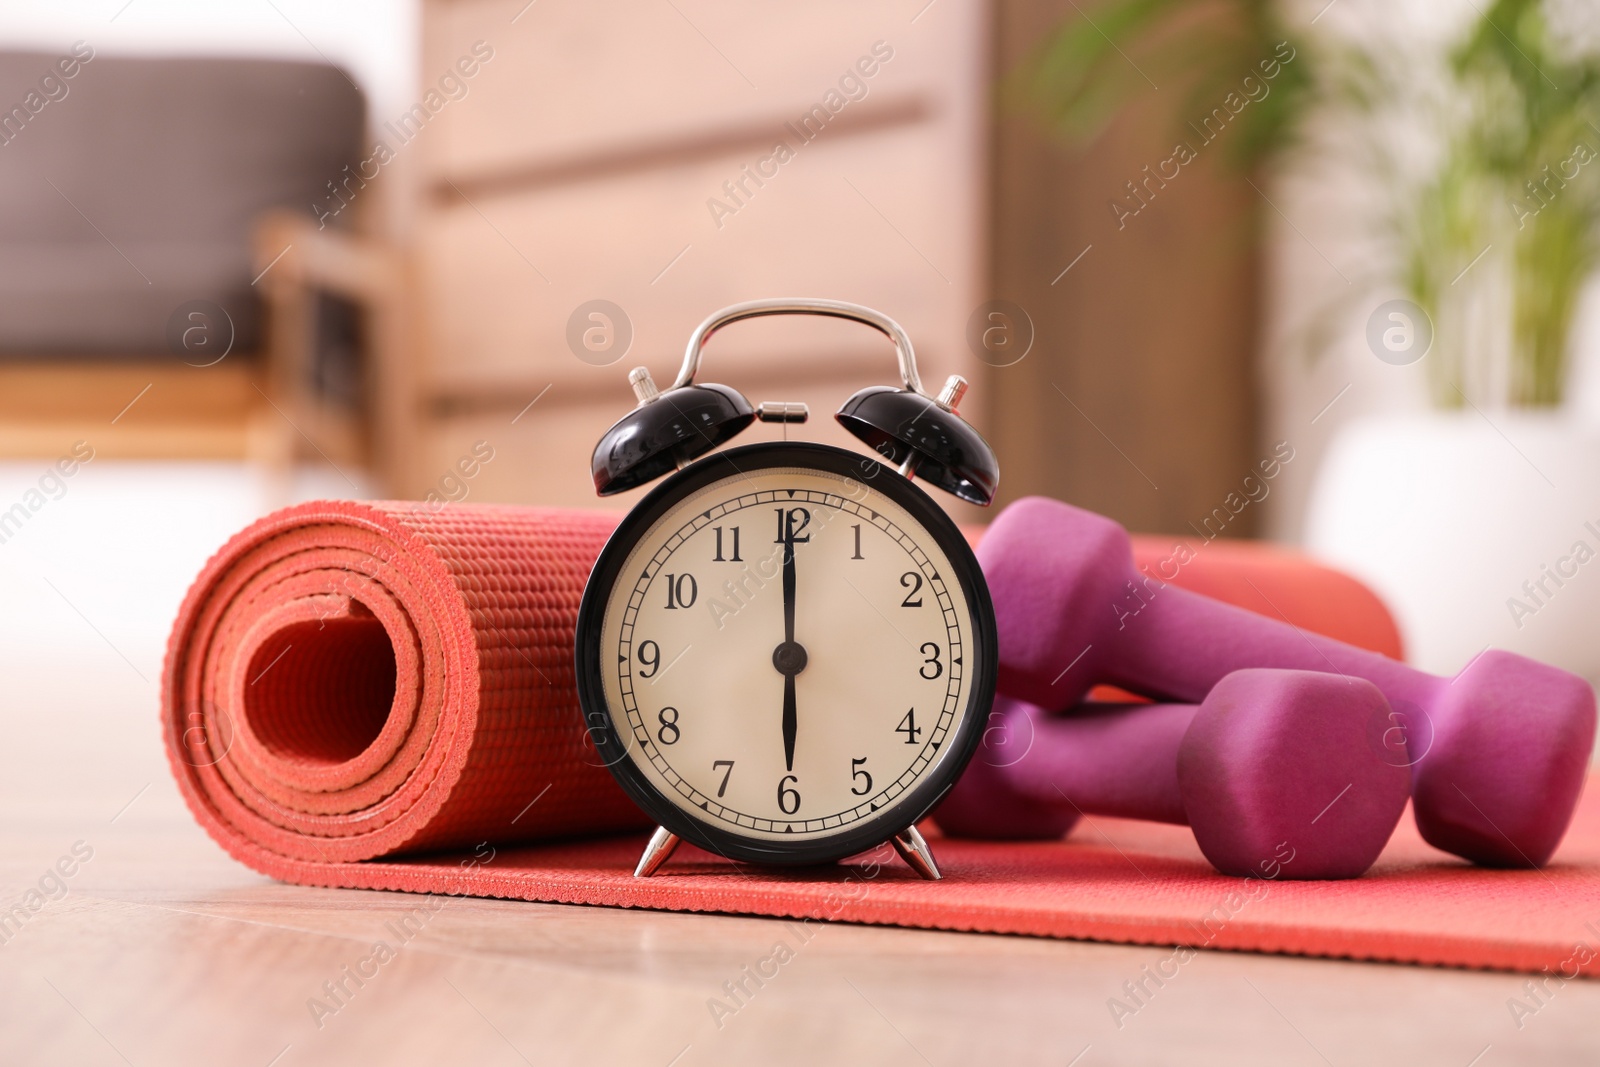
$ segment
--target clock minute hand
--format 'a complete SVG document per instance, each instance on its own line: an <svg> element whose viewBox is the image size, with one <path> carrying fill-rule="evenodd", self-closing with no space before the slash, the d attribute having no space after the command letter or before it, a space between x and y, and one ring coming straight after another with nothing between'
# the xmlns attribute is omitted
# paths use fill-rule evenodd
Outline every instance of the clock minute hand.
<svg viewBox="0 0 1600 1067"><path fill-rule="evenodd" d="M785 643L794 643L796 578L793 530L789 529L784 540L784 554L782 568L782 583L784 607L785 633Z"/></svg>

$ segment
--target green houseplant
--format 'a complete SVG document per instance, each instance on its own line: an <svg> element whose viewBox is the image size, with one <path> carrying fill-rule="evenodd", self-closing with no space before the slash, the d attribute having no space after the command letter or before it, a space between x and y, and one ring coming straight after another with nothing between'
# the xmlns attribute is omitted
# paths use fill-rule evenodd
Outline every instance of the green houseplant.
<svg viewBox="0 0 1600 1067"><path fill-rule="evenodd" d="M1592 56L1563 54L1540 0L1497 0L1477 21L1450 57L1451 80L1463 103L1435 175L1418 190L1415 229L1409 244L1404 280L1416 300L1437 317L1443 309L1443 294L1483 249L1499 242L1507 263L1511 293L1509 374L1505 376L1506 401L1516 406L1553 406L1561 401L1570 332L1581 287L1600 261L1600 128L1600 63ZM1455 391L1442 388L1470 372L1458 362L1463 346L1446 344L1435 376L1435 398L1448 407Z"/></svg>
<svg viewBox="0 0 1600 1067"><path fill-rule="evenodd" d="M1241 113L1226 150L1233 164L1250 172L1272 166L1298 147L1307 119L1321 107L1373 116L1401 105L1424 115L1441 140L1436 157L1420 174L1393 158L1394 149L1375 137L1364 148L1392 206L1384 221L1394 262L1365 280L1370 287L1399 285L1435 321L1436 337L1429 369L1436 404L1458 408L1475 393L1493 406L1552 406L1561 401L1570 331L1580 291L1600 257L1600 59L1564 50L1540 0L1497 0L1479 13L1443 63L1443 79L1424 100L1402 100L1418 83L1398 75L1407 58L1290 26L1273 0L1221 0L1208 19L1194 19L1195 5L1178 0L1113 0L1067 18L1012 78L1010 92L1080 144L1094 138L1131 93L1149 86L1125 50L1134 49L1162 74L1187 84L1193 112L1200 111L1284 41L1296 55L1265 100ZM1481 289L1459 289L1463 275L1475 267L1509 291L1505 344L1482 344Z"/></svg>
<svg viewBox="0 0 1600 1067"><path fill-rule="evenodd" d="M1085 13L1077 7L1010 78L1006 94L1019 105L1034 109L1065 138L1081 144L1095 139L1131 94L1151 87L1127 53L1125 47L1148 53L1150 63L1166 80L1173 76L1187 88L1190 103L1184 113L1200 113L1235 87L1241 75L1249 73L1282 42L1287 41L1299 56L1305 56L1305 36L1291 31L1279 16L1276 0L1224 0L1209 17L1195 20L1192 0L1108 0ZM1291 143L1312 102L1315 73L1308 63L1289 64L1271 96L1241 113L1236 136L1230 136L1228 152L1234 163L1248 169L1257 167Z"/></svg>

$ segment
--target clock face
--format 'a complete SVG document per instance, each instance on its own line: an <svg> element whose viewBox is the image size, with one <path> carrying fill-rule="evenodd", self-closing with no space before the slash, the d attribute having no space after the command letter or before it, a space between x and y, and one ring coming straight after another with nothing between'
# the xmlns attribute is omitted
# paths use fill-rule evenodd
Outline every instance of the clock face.
<svg viewBox="0 0 1600 1067"><path fill-rule="evenodd" d="M610 743L601 749L626 787L659 817L669 805L679 826L692 819L691 841L742 839L774 851L845 839L873 845L922 814L955 778L977 738L973 720L987 714L993 673L991 612L970 552L952 522L895 471L849 452L812 445L759 445L711 457L647 500L608 546L586 600L585 615L603 610L598 626L580 624L580 654L597 663Z"/></svg>

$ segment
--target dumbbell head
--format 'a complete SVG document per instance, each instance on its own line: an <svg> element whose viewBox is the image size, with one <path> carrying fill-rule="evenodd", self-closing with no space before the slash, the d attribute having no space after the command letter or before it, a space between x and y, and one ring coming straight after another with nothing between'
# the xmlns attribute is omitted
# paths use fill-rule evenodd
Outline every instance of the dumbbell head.
<svg viewBox="0 0 1600 1067"><path fill-rule="evenodd" d="M1357 877L1374 863L1403 812L1409 792L1409 775L1368 744L1369 724L1390 710L1379 689L1363 679L1302 671L1253 669L1234 672L1219 682L1199 708L1177 754L1177 777L1185 811L1202 852L1221 872L1242 876L1320 879Z"/></svg>
<svg viewBox="0 0 1600 1067"><path fill-rule="evenodd" d="M1131 562L1131 545L1127 533L1116 521L1039 496L1019 500L1005 508L986 532L976 551L996 608L997 641L1001 652L998 673L999 690L1041 705L1059 709L1079 702L1097 673L1094 645L1101 640L1108 621L1114 622L1113 606L1125 597ZM1072 677L1063 677L1069 664Z"/></svg>
<svg viewBox="0 0 1600 1067"><path fill-rule="evenodd" d="M1545 864L1565 833L1584 782L1595 736L1595 698L1593 688L1580 677L1511 653L1489 649L1443 686L1430 707L1397 708L1403 728L1419 830L1430 844L1488 867L1531 867Z"/></svg>
<svg viewBox="0 0 1600 1067"><path fill-rule="evenodd" d="M1231 673L1198 705L1100 705L1069 717L1053 717L1012 699L996 700L997 717L975 759L935 816L944 832L952 835L997 839L1050 839L1060 836L1084 813L1188 822L1206 859L1225 874L1264 878L1319 879L1356 877L1369 867L1386 843L1407 802L1408 771L1368 743L1369 723L1385 719L1389 707L1377 688L1365 680L1312 672L1258 669Z"/></svg>

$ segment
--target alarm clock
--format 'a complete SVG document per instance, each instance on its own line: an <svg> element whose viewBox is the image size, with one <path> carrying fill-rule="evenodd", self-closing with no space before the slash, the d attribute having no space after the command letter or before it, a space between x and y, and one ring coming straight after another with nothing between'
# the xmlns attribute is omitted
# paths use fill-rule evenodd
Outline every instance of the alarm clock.
<svg viewBox="0 0 1600 1067"><path fill-rule="evenodd" d="M999 471L991 448L956 411L967 383L953 375L937 396L923 391L910 338L894 320L865 306L820 299L782 299L736 304L709 317L691 334L677 379L661 392L643 367L628 375L639 404L605 433L593 453L592 472L599 495L613 495L664 477L620 523L596 560L582 600L576 627L576 685L589 736L622 789L659 824L634 874L652 876L682 840L736 861L790 865L832 862L889 841L918 874L936 880L939 868L915 824L948 792L979 745L993 699L996 670L995 622L985 580L964 535L916 481L986 506L995 494ZM720 328L744 319L793 313L837 317L872 326L894 342L901 385L863 388L844 403L835 418L876 454L785 440L714 451L755 421L803 423L808 410L796 402L753 405L733 387L696 381L703 345Z"/></svg>

